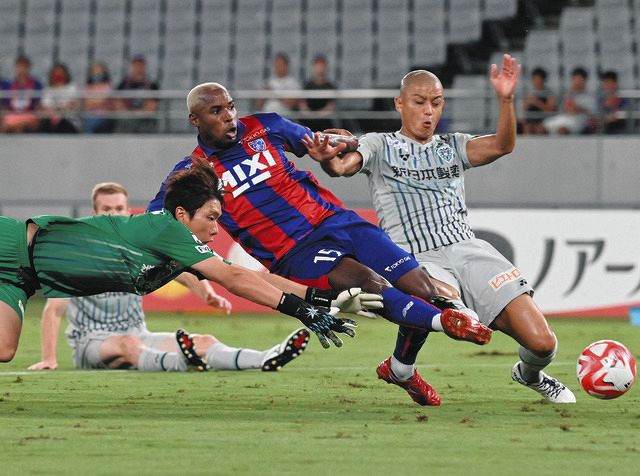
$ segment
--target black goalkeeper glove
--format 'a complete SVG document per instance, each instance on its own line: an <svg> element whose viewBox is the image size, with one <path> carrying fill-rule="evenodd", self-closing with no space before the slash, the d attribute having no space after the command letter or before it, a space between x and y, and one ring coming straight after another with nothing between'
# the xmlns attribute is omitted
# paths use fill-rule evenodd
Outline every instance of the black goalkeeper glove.
<svg viewBox="0 0 640 476"><path fill-rule="evenodd" d="M311 305L295 295L283 293L279 304L276 309L283 313L297 318L308 328L315 333L324 349L330 347L329 339L337 347L342 347L342 341L334 332L343 333L351 337L355 337L355 332L353 329L358 326L355 321L335 317L328 312Z"/></svg>
<svg viewBox="0 0 640 476"><path fill-rule="evenodd" d="M459 309L451 300L443 296L437 295L429 299L428 302L441 310L450 309Z"/></svg>

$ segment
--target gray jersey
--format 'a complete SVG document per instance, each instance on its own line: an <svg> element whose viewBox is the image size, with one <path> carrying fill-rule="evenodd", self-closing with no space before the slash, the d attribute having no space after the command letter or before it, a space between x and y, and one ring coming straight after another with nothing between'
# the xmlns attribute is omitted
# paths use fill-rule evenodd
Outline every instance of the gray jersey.
<svg viewBox="0 0 640 476"><path fill-rule="evenodd" d="M468 222L464 186L463 171L471 167L466 154L466 145L472 135L460 133L435 135L429 143L423 145L396 132L392 133L371 133L361 137L358 149L363 158L362 172L368 176L374 206L381 226L396 244L414 255L421 252L473 238L474 234Z"/></svg>
<svg viewBox="0 0 640 476"><path fill-rule="evenodd" d="M95 331L114 333L121 333L146 329L141 296L124 292L108 292L95 295L71 298L67 310L68 325L66 335L68 342L73 346L75 342L90 333Z"/></svg>

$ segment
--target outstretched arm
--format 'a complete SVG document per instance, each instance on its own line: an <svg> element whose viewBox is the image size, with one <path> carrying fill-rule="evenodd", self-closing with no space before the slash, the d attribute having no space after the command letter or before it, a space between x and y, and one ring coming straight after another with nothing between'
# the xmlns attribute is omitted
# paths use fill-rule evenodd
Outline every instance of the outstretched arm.
<svg viewBox="0 0 640 476"><path fill-rule="evenodd" d="M516 139L516 115L514 105L514 96L521 68L515 59L506 53L503 57L502 69L498 72L498 66L494 64L491 67L491 82L496 94L499 105L498 119L496 133L473 138L467 144L467 156L472 166L478 166L488 164L513 151Z"/></svg>
<svg viewBox="0 0 640 476"><path fill-rule="evenodd" d="M41 361L28 367L29 370L55 369L58 367L57 358L57 340L61 321L67 307L69 300L68 298L49 298L46 303L43 312L41 323Z"/></svg>
<svg viewBox="0 0 640 476"><path fill-rule="evenodd" d="M289 293L284 292L263 279L259 273L240 266L226 263L216 257L212 257L191 266L192 268L202 274L207 278L223 286L231 292L259 304L267 306L299 319L302 323L315 333L325 348L329 347L329 339L337 346L341 346L342 342L333 332L342 332L352 337L356 334L351 327L355 327L355 322L345 319L338 318L305 302L303 298Z"/></svg>
<svg viewBox="0 0 640 476"><path fill-rule="evenodd" d="M225 298L217 294L207 280L199 280L193 273L185 272L178 276L175 280L189 289L205 303L211 306L224 310L227 315L231 313L232 307L231 303Z"/></svg>

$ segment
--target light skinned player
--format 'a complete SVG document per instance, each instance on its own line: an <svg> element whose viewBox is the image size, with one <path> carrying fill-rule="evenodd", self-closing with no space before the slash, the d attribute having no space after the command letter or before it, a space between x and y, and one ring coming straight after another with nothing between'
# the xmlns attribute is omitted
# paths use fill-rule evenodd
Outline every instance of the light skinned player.
<svg viewBox="0 0 640 476"><path fill-rule="evenodd" d="M41 346L42 360L30 366L29 370L57 369L58 365L57 356L57 340L62 319L66 312L69 322L66 332L67 341L72 348L74 367L82 369L111 369L132 368L147 371L184 371L195 368L203 370L207 369L230 370L261 369L265 371L278 370L305 351L310 333L304 328L294 331L280 344L263 351L227 346L212 335L187 334L180 329L177 341L175 333L149 331L146 326L141 295L122 292L109 292L91 296L48 299L44 307L41 324ZM117 183L107 182L95 185L91 193L94 215L130 216L127 190ZM217 294L206 280L200 280L190 273L183 273L176 278L209 305L220 308L229 314L232 306L228 300ZM191 341L195 352L202 362L192 367L182 353L178 341L187 345Z"/></svg>
<svg viewBox="0 0 640 476"><path fill-rule="evenodd" d="M415 256L425 271L440 284L440 291L463 307L462 299L478 313L481 322L514 338L519 344L519 360L512 369L512 379L542 394L547 400L557 403L574 403L576 398L566 386L542 370L552 362L557 350L557 339L532 297L533 291L522 272L485 241L476 239L467 220L467 208L465 202L463 170L489 164L514 150L516 139L516 117L514 109L514 96L521 67L513 57L504 54L501 70L494 64L491 68L490 79L499 104L499 112L496 133L476 137L462 133L434 134L443 111L446 97L440 80L431 72L420 70L410 72L402 79L399 97L395 97L395 106L401 117L401 129L394 133L370 133L360 138L357 149L321 162L323 168L330 176L351 176L359 172L368 176L375 209L384 229L395 242ZM378 375L387 380L386 360L378 369ZM327 132L349 134L346 130L331 130Z"/></svg>
<svg viewBox="0 0 640 476"><path fill-rule="evenodd" d="M168 184L164 209L156 213L128 216L96 215L77 219L53 216L36 216L26 223L0 216L0 361L11 361L17 348L27 300L39 287L47 298L91 295L106 292L124 292L144 294L154 291L186 270L219 284L235 294L297 318L318 337L324 348L343 344L335 332L354 336L355 321L339 318L320 308L306 303L302 297L307 295L308 287L283 278L256 272L224 261L206 245L217 234L217 221L221 213L222 196L217 175L207 164L197 164L189 170L178 174ZM342 311L361 310L361 293L354 292L346 300ZM189 354L192 349L185 345L184 353Z"/></svg>

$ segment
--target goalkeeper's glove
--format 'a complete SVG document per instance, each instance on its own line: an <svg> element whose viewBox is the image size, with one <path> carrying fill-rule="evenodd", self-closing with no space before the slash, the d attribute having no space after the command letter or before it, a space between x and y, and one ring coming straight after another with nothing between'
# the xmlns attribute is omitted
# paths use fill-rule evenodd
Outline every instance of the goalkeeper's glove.
<svg viewBox="0 0 640 476"><path fill-rule="evenodd" d="M355 332L353 329L358 326L356 322L348 319L343 319L333 316L327 311L311 305L300 298L292 294L283 293L279 303L276 309L283 313L297 318L308 328L315 333L324 349L330 347L329 339L337 347L342 347L342 341L334 332L343 333L351 337L355 337Z"/></svg>
<svg viewBox="0 0 640 476"><path fill-rule="evenodd" d="M449 299L443 296L436 295L428 300L429 303L441 310L450 309L458 309L457 305Z"/></svg>
<svg viewBox="0 0 640 476"><path fill-rule="evenodd" d="M378 294L362 292L361 288L350 288L341 292L333 290L321 290L317 288L309 287L306 293L306 301L316 306L328 308L338 308L340 312L356 314L375 319L378 315L369 311L383 309L383 297Z"/></svg>

